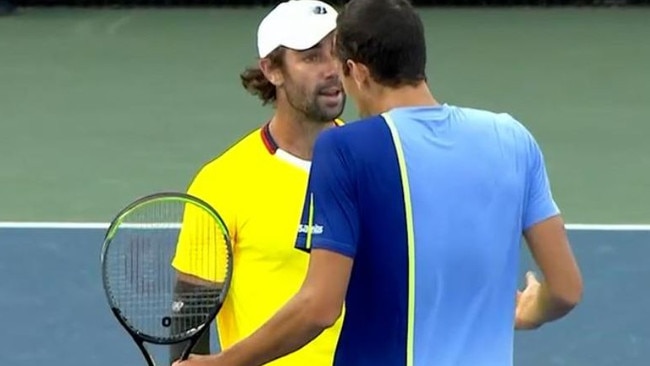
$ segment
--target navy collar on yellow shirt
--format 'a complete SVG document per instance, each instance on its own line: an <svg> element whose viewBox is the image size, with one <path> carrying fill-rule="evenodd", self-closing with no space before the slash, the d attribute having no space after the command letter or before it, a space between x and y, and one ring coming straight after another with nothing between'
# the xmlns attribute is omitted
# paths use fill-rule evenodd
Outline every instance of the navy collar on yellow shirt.
<svg viewBox="0 0 650 366"><path fill-rule="evenodd" d="M279 147L279 146L271 135L269 126L271 121L267 121L264 125L260 130L261 134L261 138L263 143L270 154L275 154ZM337 118L334 122L335 126L339 126L342 125L342 121Z"/></svg>

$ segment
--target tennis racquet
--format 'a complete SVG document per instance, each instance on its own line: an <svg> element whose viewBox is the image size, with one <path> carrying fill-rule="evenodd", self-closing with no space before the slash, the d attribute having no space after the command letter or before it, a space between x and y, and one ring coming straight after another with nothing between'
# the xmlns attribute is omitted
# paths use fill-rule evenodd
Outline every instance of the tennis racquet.
<svg viewBox="0 0 650 366"><path fill-rule="evenodd" d="M184 193L162 192L143 197L133 202L119 212L109 225L104 238L101 255L101 265L103 285L110 307L115 317L136 343L149 366L155 366L154 358L145 346L145 342L157 345L171 345L188 341L181 356L183 360L187 359L196 343L220 310L229 288L232 271L232 255L231 242L227 227L220 216L210 205L198 198Z"/></svg>

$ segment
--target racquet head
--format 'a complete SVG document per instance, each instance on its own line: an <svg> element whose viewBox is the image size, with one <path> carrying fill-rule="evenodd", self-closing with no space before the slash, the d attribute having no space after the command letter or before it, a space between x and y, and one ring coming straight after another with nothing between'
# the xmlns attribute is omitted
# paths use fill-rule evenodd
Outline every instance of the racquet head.
<svg viewBox="0 0 650 366"><path fill-rule="evenodd" d="M194 343L218 313L228 291L232 269L231 243L227 227L217 212L205 202L193 196L182 193L158 193L141 198L124 208L112 221L105 235L101 256L103 286L111 309L120 323L131 335L144 353L142 342L157 344L173 344L189 340ZM185 359L189 353L192 343L184 355Z"/></svg>

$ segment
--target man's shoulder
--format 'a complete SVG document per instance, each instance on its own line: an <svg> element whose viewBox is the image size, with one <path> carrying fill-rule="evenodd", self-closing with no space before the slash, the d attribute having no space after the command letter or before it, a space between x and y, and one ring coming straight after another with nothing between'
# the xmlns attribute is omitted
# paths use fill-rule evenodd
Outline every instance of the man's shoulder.
<svg viewBox="0 0 650 366"><path fill-rule="evenodd" d="M496 135L501 143L506 143L514 148L515 151L524 156L530 156L531 149L536 149L537 142L533 134L526 125L511 113L507 112L497 112L483 109L464 107L457 107L456 114L460 116L471 123L465 124L471 129L480 131L481 133L487 130L492 131L499 131Z"/></svg>
<svg viewBox="0 0 650 366"><path fill-rule="evenodd" d="M195 179L207 178L211 179L216 176L217 179L224 180L230 180L225 177L232 177L234 173L242 168L247 162L252 161L259 157L264 148L260 135L260 128L257 128L243 135L239 140L237 140L219 154L213 157L202 165L198 170Z"/></svg>
<svg viewBox="0 0 650 366"><path fill-rule="evenodd" d="M384 123L385 121L384 117L380 114L375 114L377 115L373 115L359 118L360 119L353 120L346 122L341 130L346 129L352 129L350 130L369 128L369 127L378 123Z"/></svg>
<svg viewBox="0 0 650 366"><path fill-rule="evenodd" d="M390 145L391 137L390 131L385 119L379 114L349 122L342 126L325 130L318 135L314 149L314 154L320 154L321 158L327 156L326 160L330 161L338 169L351 169L355 167L360 167L361 162L371 160L374 155L379 151Z"/></svg>
<svg viewBox="0 0 650 366"><path fill-rule="evenodd" d="M525 128L521 122L510 112L496 111L474 107L452 106L451 108L454 113L458 115L462 115L468 118L479 120L491 121L496 124L517 129Z"/></svg>
<svg viewBox="0 0 650 366"><path fill-rule="evenodd" d="M353 140L361 134L365 134L372 130L377 128L377 126L385 122L384 118L379 114L355 120L344 122L340 120L338 128L334 128L323 131L318 138L327 140L332 139L339 141L346 140Z"/></svg>

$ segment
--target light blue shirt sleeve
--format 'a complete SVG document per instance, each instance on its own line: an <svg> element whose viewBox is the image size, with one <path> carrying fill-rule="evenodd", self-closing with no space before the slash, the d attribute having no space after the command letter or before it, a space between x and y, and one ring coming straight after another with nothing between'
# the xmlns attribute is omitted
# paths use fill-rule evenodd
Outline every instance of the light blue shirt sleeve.
<svg viewBox="0 0 650 366"><path fill-rule="evenodd" d="M304 204L296 242L296 248L308 252L314 249L326 249L350 257L355 257L359 232L359 221L355 187L351 160L349 155L344 153L345 146L335 140L342 126L334 130L329 130L322 133L317 139L315 145Z"/></svg>
<svg viewBox="0 0 650 366"><path fill-rule="evenodd" d="M523 230L527 230L536 224L560 213L559 209L553 197L542 151L534 137L526 130L528 139L527 180L526 192L523 216Z"/></svg>

